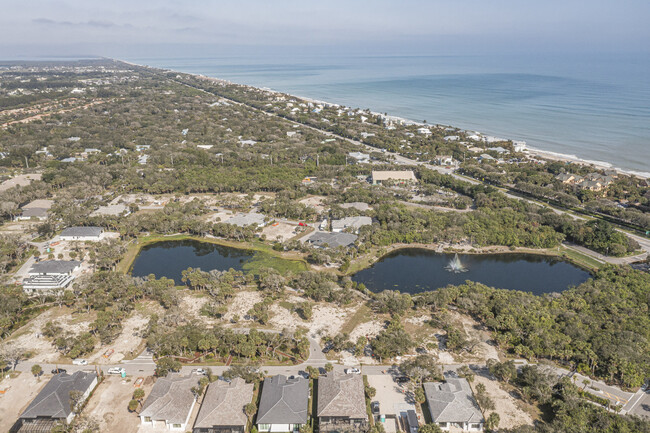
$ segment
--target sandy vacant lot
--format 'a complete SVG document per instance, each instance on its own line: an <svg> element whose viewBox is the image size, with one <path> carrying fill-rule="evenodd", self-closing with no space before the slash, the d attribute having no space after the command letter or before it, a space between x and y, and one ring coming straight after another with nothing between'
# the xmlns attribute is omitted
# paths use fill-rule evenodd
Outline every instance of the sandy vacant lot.
<svg viewBox="0 0 650 433"><path fill-rule="evenodd" d="M66 331L77 335L88 330L90 324L94 319L94 314L72 314L70 309L63 307L53 307L33 319L14 333L9 341L26 351L33 354L31 360L36 362L51 363L55 363L61 356L56 350L49 339L40 335L44 326L48 321L52 321Z"/></svg>
<svg viewBox="0 0 650 433"><path fill-rule="evenodd" d="M88 357L89 362L100 364L112 364L120 361L126 357L137 355L135 352L139 349L144 340L141 336L141 331L145 329L149 321L149 317L144 316L136 312L122 322L123 329L120 335L116 338L114 342L107 346L97 346L99 349L92 355ZM102 355L109 350L113 350L113 353L108 359Z"/></svg>
<svg viewBox="0 0 650 433"><path fill-rule="evenodd" d="M319 196L310 196L312 197L307 197L298 201L301 203L307 206L309 206L315 209L318 213L322 213L325 209L325 205L324 207L323 202L325 199L325 197Z"/></svg>
<svg viewBox="0 0 650 433"><path fill-rule="evenodd" d="M133 384L134 380L128 382L116 376L108 376L95 390L83 413L99 422L101 432L109 432L134 433L138 431L138 427L140 423L137 413L132 413L128 411L128 404L135 389ZM145 390L145 400L149 393L153 385L153 378L147 378L142 388Z"/></svg>
<svg viewBox="0 0 650 433"><path fill-rule="evenodd" d="M262 300L262 294L257 291L239 291L234 297L229 307L228 312L224 315L224 319L231 320L236 314L240 320L244 319L248 312L254 305Z"/></svg>
<svg viewBox="0 0 650 433"><path fill-rule="evenodd" d="M283 242L288 240L294 237L295 235L294 231L296 227L296 225L283 222L277 222L267 226L262 230L262 234L266 236L266 239L273 241L278 241Z"/></svg>
<svg viewBox="0 0 650 433"><path fill-rule="evenodd" d="M523 425L531 425L533 422L529 414L520 409L517 404L517 400L499 386L498 381L478 375L477 374L471 388L475 389L477 384L480 383L485 384L487 393L495 403L495 412L499 413L500 419L499 428L511 428ZM491 412L484 414L488 417Z"/></svg>
<svg viewBox="0 0 650 433"><path fill-rule="evenodd" d="M28 372L23 372L14 378L4 378L0 383L0 392L5 391L0 396L0 432L7 432L11 427L20 415L50 379L52 375L43 375L38 379Z"/></svg>

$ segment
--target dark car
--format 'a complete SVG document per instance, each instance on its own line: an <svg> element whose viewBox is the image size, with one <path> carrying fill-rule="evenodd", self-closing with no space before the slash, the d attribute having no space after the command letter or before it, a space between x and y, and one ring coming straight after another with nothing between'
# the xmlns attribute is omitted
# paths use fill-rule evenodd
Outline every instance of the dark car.
<svg viewBox="0 0 650 433"><path fill-rule="evenodd" d="M402 384L400 383L405 383L409 382L410 379L406 376L397 376L395 380L396 382Z"/></svg>
<svg viewBox="0 0 650 433"><path fill-rule="evenodd" d="M378 401L373 401L371 404L371 410L373 414L379 414L380 409Z"/></svg>
<svg viewBox="0 0 650 433"><path fill-rule="evenodd" d="M51 371L52 374L57 374L66 373L67 371L67 370L60 368L56 368Z"/></svg>

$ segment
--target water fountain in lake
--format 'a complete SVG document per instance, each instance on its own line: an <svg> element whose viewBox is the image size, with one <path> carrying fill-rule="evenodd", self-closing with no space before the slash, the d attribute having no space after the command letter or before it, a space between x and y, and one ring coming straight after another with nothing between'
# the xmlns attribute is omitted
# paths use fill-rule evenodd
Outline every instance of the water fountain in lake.
<svg viewBox="0 0 650 433"><path fill-rule="evenodd" d="M456 253L453 259L449 261L448 265L444 268L447 270L454 273L459 273L466 272L469 270L468 269L464 267L462 263L460 261L458 254Z"/></svg>

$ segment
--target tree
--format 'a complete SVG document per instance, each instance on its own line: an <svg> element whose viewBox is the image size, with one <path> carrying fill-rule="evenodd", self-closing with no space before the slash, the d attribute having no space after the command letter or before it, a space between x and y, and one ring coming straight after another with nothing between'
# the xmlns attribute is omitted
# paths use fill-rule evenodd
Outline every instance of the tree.
<svg viewBox="0 0 650 433"><path fill-rule="evenodd" d="M439 367L434 359L429 355L423 354L403 361L399 366L400 372L414 381L420 385L423 381L438 380L442 379Z"/></svg>
<svg viewBox="0 0 650 433"><path fill-rule="evenodd" d="M499 380L508 383L517 376L517 370L515 364L512 360L501 363L493 359L489 359L487 364L489 369L490 373Z"/></svg>
<svg viewBox="0 0 650 433"><path fill-rule="evenodd" d="M420 387L419 387L415 389L414 395L415 401L421 404L425 402L426 400L426 396L423 389Z"/></svg>
<svg viewBox="0 0 650 433"><path fill-rule="evenodd" d="M335 366L331 363L329 362L325 364L325 369L328 373L333 371L334 367Z"/></svg>
<svg viewBox="0 0 650 433"><path fill-rule="evenodd" d="M249 420L250 421L257 410L257 406L253 402L246 404L244 409L247 416Z"/></svg>
<svg viewBox="0 0 650 433"><path fill-rule="evenodd" d="M133 412L138 408L139 404L138 400L134 399L132 399L128 404L128 410L131 412Z"/></svg>
<svg viewBox="0 0 650 433"><path fill-rule="evenodd" d="M308 366L307 365L306 370L309 375L310 379L318 379L319 375L319 369L315 367L311 366Z"/></svg>
<svg viewBox="0 0 650 433"><path fill-rule="evenodd" d="M37 364L36 364L31 367L31 373L35 376L37 377L41 375L43 371L41 366Z"/></svg>
<svg viewBox="0 0 650 433"><path fill-rule="evenodd" d="M169 372L176 372L180 371L181 367L181 363L173 358L167 357L163 357L158 360L155 371L155 375L159 377L163 377L167 376Z"/></svg>
<svg viewBox="0 0 650 433"><path fill-rule="evenodd" d="M429 423L424 425L423 425L419 428L418 432L421 433L442 433L441 429L437 424L433 423Z"/></svg>
<svg viewBox="0 0 650 433"><path fill-rule="evenodd" d="M81 410L81 407L85 399L83 392L77 390L73 390L69 392L70 408L72 412L77 413Z"/></svg>
<svg viewBox="0 0 650 433"><path fill-rule="evenodd" d="M145 395L145 391L141 388L137 388L139 389L134 390L132 397L135 400L141 401L144 397Z"/></svg>
<svg viewBox="0 0 650 433"><path fill-rule="evenodd" d="M491 431L496 431L500 422L500 417L498 413L494 412L492 412L488 417L485 423L485 426L486 430Z"/></svg>

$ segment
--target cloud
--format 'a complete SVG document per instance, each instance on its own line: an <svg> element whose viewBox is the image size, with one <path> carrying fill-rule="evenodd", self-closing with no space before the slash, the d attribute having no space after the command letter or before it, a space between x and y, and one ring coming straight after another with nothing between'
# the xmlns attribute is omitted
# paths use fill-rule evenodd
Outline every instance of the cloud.
<svg viewBox="0 0 650 433"><path fill-rule="evenodd" d="M67 21L59 21L46 18L37 18L32 20L33 23L47 25L51 25L71 27L82 27L105 28L131 28L134 27L130 24L118 24L114 22L110 21L92 20L77 22Z"/></svg>

